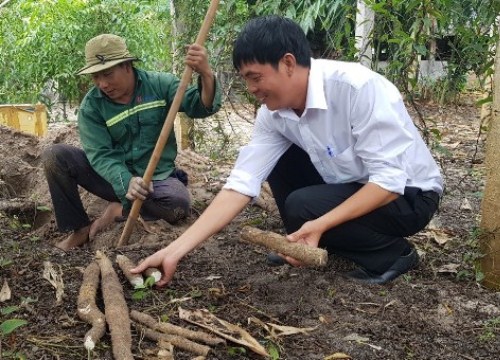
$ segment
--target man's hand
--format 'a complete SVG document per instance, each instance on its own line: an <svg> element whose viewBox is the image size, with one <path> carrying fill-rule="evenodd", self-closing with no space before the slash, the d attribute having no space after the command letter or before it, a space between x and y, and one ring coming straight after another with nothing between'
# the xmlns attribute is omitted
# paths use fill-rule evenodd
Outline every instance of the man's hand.
<svg viewBox="0 0 500 360"><path fill-rule="evenodd" d="M213 74L210 66L208 61L208 57L206 49L202 46L197 44L187 45L187 52L185 60L186 65L190 66L192 69L203 77L212 78Z"/></svg>
<svg viewBox="0 0 500 360"><path fill-rule="evenodd" d="M144 260L136 267L130 270L132 273L137 274L141 273L149 268L156 268L160 269L162 273L162 277L156 284L156 286L161 287L165 285L171 281L176 270L178 262L179 261L168 255L168 248L163 249L158 251Z"/></svg>
<svg viewBox="0 0 500 360"><path fill-rule="evenodd" d="M304 223L300 229L286 237L290 242L297 242L313 247L317 248L321 237L324 231L313 221L309 221ZM304 266L301 262L293 258L287 256L283 256L288 263L294 266Z"/></svg>
<svg viewBox="0 0 500 360"><path fill-rule="evenodd" d="M202 45L194 44L187 46L187 53L185 61L185 64L190 67L201 76L202 91L201 98L203 105L207 108L211 108L212 106L215 95L215 86L214 75L208 61L208 57L206 49Z"/></svg>
<svg viewBox="0 0 500 360"><path fill-rule="evenodd" d="M154 192L153 187L152 181L148 186L141 177L132 177L129 184L128 190L126 194L126 199L133 201L139 199L144 201L149 194Z"/></svg>

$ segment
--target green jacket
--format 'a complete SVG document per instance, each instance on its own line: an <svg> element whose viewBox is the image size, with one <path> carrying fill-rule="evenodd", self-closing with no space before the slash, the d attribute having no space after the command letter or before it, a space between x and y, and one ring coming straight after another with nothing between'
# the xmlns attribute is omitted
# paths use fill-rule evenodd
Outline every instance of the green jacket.
<svg viewBox="0 0 500 360"><path fill-rule="evenodd" d="M136 84L135 93L130 104L117 104L108 99L98 88L94 87L88 92L82 102L78 115L78 127L82 146L90 163L97 173L111 184L116 194L126 208L131 206L125 196L127 192L129 183L133 176L143 176L158 138L179 84L179 79L172 74L146 71L135 69L136 77ZM213 104L211 109L206 109L201 100L201 81L197 87L191 86L186 91L179 111L184 112L191 118L201 118L209 116L218 111L221 105L221 98L220 87L216 83L216 92ZM153 176L153 180L163 180L170 176L174 169L174 163L177 153L177 147L174 131L171 132Z"/></svg>

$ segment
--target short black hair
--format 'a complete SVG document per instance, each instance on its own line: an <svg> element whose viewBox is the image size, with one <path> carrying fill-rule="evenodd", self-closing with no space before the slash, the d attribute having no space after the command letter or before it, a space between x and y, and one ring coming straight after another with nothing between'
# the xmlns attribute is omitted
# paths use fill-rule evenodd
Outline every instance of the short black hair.
<svg viewBox="0 0 500 360"><path fill-rule="evenodd" d="M275 15L269 15L252 19L246 24L234 43L233 52L233 65L238 71L244 63L251 63L270 64L277 69L279 62L286 53L290 53L294 55L298 64L304 67L310 68L311 64L311 51L309 43L304 32L300 26L291 19Z"/></svg>

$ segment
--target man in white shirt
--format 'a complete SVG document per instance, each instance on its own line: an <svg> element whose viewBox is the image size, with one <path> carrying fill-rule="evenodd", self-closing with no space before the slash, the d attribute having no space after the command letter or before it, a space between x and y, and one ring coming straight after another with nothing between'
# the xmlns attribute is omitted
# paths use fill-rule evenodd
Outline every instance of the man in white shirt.
<svg viewBox="0 0 500 360"><path fill-rule="evenodd" d="M162 286L170 281L181 258L231 221L253 198L258 197L263 180L269 181L290 241L325 248L330 252L354 261L360 267L344 275L359 282L382 284L391 281L418 265L418 253L405 238L425 227L437 209L443 186L439 169L408 114L400 94L394 85L380 75L358 64L327 60L313 60L304 32L295 22L279 16L267 16L250 20L240 34L233 49L233 64L244 79L249 91L263 104L257 115L253 136L249 144L241 149L238 159L224 187L197 221L173 243L149 257L136 268L134 272L141 272L148 267L162 267L163 276L158 285ZM277 265L289 263L300 267L298 260L270 253L268 262Z"/></svg>

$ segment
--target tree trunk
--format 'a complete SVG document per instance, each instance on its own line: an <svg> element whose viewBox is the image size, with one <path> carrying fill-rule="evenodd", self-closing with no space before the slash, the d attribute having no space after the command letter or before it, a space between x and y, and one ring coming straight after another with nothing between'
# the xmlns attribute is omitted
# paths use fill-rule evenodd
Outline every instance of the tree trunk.
<svg viewBox="0 0 500 360"><path fill-rule="evenodd" d="M484 255L481 260L480 266L484 276L482 283L487 287L494 289L500 289L500 172L497 171L500 166L500 153L498 150L500 147L500 40L496 46L496 50L493 103L493 115L491 121L491 127L488 134L486 148L486 182L481 212L482 216L480 227L481 227L481 250Z"/></svg>
<svg viewBox="0 0 500 360"><path fill-rule="evenodd" d="M172 73L178 76L182 73L183 67L180 66L184 63L184 56L185 52L181 50L185 44L181 44L176 40L180 38L182 33L187 31L187 27L185 22L181 16L181 12L176 5L175 0L170 0L169 3L172 20L172 36L171 43L173 51L172 66ZM190 136L195 122L184 113L178 113L175 120L174 129L177 141L178 149L183 150L189 148L193 148L193 138Z"/></svg>
<svg viewBox="0 0 500 360"><path fill-rule="evenodd" d="M361 64L371 69L372 61L372 41L375 15L373 10L366 4L364 0L357 0L357 6L356 23L355 34L356 48L358 52L358 57Z"/></svg>

